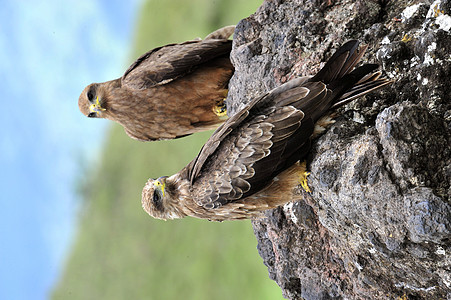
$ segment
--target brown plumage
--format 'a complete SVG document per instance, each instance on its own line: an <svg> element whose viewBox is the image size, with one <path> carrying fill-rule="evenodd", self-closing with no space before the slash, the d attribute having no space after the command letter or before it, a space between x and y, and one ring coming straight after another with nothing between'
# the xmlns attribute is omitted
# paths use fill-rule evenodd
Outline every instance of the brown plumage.
<svg viewBox="0 0 451 300"><path fill-rule="evenodd" d="M235 26L228 26L220 29L210 34L203 40L188 41L180 44L171 44L153 49L140 57L129 67L122 77L108 82L90 84L84 89L79 98L79 109L85 116L109 119L117 122L123 126L127 134L133 138L145 141L179 138L196 132L215 128L225 120L225 105L223 101L227 94L227 87L234 70L229 57L233 41L227 39L233 32Z"/></svg>
<svg viewBox="0 0 451 300"><path fill-rule="evenodd" d="M299 162L309 153L311 140L320 131L314 126L330 122L327 117L332 109L344 104L373 90L388 84L389 80L379 78L380 72L373 72L378 65L368 64L352 70L363 54L366 47L358 47L358 41L350 41L345 44L331 57L322 70L312 77L303 77L292 80L253 100L246 106L217 129L194 160L178 173L170 177L161 177L155 180L150 179L143 189L142 204L145 211L155 218L166 219L180 218L190 216L217 221L236 219L254 218L261 215L261 211L279 206L291 200L292 191L299 183L300 176L305 170Z"/></svg>

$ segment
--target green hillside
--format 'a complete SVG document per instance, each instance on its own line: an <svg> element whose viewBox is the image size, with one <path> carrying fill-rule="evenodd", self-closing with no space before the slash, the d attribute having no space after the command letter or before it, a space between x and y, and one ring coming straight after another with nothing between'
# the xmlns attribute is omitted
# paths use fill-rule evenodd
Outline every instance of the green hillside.
<svg viewBox="0 0 451 300"><path fill-rule="evenodd" d="M152 219L141 208L141 190L148 178L171 175L179 170L191 160L211 133L209 132L173 141L143 143L128 138L121 127L113 125L97 163L80 176L80 191L84 198L84 204L80 214L79 229L61 279L51 295L53 299L272 299L282 299L281 292L277 285L268 278L267 270L257 252L255 238L249 221L215 223L191 218L166 222ZM205 0L179 1L147 1L139 11L136 27L135 43L132 58L158 45L204 36L216 28L235 23L253 12L262 1L213 1Z"/></svg>

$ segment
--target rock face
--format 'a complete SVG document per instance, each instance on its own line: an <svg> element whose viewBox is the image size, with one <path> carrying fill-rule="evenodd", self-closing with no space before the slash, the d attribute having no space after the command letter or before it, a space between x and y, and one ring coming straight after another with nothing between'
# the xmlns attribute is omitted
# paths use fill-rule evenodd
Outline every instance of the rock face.
<svg viewBox="0 0 451 300"><path fill-rule="evenodd" d="M291 299L434 299L451 299L451 209L450 200L451 162L451 33L451 1L345 1L291 0L287 1L265 1L256 13L238 23L231 57L237 71L231 81L227 103L231 114L254 97L298 76L314 74L339 45L350 39L358 39L370 46L362 61L379 63L387 76L395 80L394 84L340 108L337 121L327 132L313 143L313 149L307 161L310 170L309 185L314 192L308 194L300 190L291 204L266 212L267 218L253 222L259 252L268 268L270 277L278 283L285 297Z"/></svg>

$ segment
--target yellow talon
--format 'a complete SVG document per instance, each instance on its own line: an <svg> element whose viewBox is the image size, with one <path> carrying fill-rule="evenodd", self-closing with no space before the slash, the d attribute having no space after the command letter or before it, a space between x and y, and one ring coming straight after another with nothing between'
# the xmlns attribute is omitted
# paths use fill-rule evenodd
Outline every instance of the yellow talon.
<svg viewBox="0 0 451 300"><path fill-rule="evenodd" d="M310 193L312 192L308 185L307 180L307 176L310 175L310 172L304 172L301 176L301 180L300 180L301 182L300 183L302 187L306 192Z"/></svg>
<svg viewBox="0 0 451 300"><path fill-rule="evenodd" d="M213 111L217 116L222 117L227 115L227 110L225 102L225 98L224 98L214 106Z"/></svg>
<svg viewBox="0 0 451 300"><path fill-rule="evenodd" d="M409 34L405 34L401 41L405 43L406 43L412 40L413 37L408 35Z"/></svg>
<svg viewBox="0 0 451 300"><path fill-rule="evenodd" d="M311 174L311 173L306 171L306 163L305 161L300 164L300 165L303 171L301 172L300 177L300 184L305 191L309 193L311 193L312 192L308 185L307 179L307 176Z"/></svg>

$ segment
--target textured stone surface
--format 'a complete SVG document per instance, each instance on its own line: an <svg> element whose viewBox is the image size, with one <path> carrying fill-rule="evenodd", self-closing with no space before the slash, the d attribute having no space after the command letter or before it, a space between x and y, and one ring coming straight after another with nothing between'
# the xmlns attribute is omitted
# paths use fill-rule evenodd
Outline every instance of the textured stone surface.
<svg viewBox="0 0 451 300"><path fill-rule="evenodd" d="M291 299L405 299L451 299L451 209L450 202L451 160L451 92L450 88L451 46L451 1L322 1L292 0L288 1L265 1L255 14L239 23L235 32L232 59L237 71L231 81L227 102L230 114L235 113L242 104L296 76L314 74L339 45L350 39L359 39L370 46L362 60L381 64L386 75L395 80L394 84L347 105L339 110L337 121L325 134L315 141L307 163L312 173L309 177L311 195L300 190L290 205L266 212L267 218L253 222L259 252L268 268L270 277L278 283L285 297Z"/></svg>

